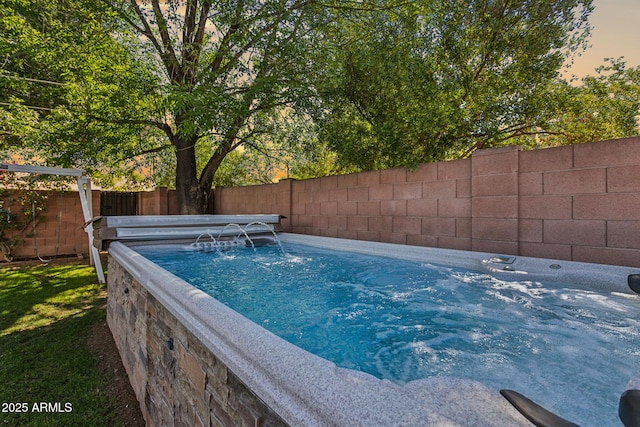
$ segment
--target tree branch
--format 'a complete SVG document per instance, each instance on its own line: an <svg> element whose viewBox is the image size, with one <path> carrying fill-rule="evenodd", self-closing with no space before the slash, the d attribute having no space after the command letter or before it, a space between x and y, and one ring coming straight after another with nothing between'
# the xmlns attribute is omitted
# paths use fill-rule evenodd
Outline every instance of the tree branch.
<svg viewBox="0 0 640 427"><path fill-rule="evenodd" d="M160 7L159 0L152 0L152 6L154 14L163 44L164 48L163 61L168 72L171 80L177 79L179 82L183 76L178 76L177 69L178 62L168 30L168 25Z"/></svg>
<svg viewBox="0 0 640 427"><path fill-rule="evenodd" d="M400 2L392 4L388 6L362 6L361 2L356 1L346 4L350 2L345 2L345 5L336 5L323 2L319 2L318 4L323 7L328 9L343 10L366 11L380 12L385 11L393 10L406 5L411 5L415 3L412 1Z"/></svg>
<svg viewBox="0 0 640 427"><path fill-rule="evenodd" d="M211 6L210 2L205 1L201 9L197 24L196 26L197 4L197 0L190 0L185 11L185 23L183 33L182 64L184 83L188 83L192 85L196 84L197 65L199 61L203 45L202 45L205 35L206 23Z"/></svg>
<svg viewBox="0 0 640 427"><path fill-rule="evenodd" d="M123 12L123 10L115 6L111 1L103 0L106 5L113 10L124 20L137 32L143 35L148 36L148 35L144 28L139 26L132 20L130 18L127 14Z"/></svg>
<svg viewBox="0 0 640 427"><path fill-rule="evenodd" d="M222 143L217 149L208 161L200 175L199 182L200 187L206 190L210 189L212 185L215 173L224 159L228 153L232 151L232 145L227 145L227 143Z"/></svg>
<svg viewBox="0 0 640 427"><path fill-rule="evenodd" d="M162 48L156 38L136 0L129 0L132 6L144 28L144 29L137 26L133 21L127 20L133 26L150 40L159 54L163 57L164 53Z"/></svg>
<svg viewBox="0 0 640 427"><path fill-rule="evenodd" d="M151 149L143 150L129 157L128 159L131 159L138 156L143 155L160 152L170 148L174 148L175 147L171 144L167 144L159 147L153 148Z"/></svg>
<svg viewBox="0 0 640 427"><path fill-rule="evenodd" d="M199 19L198 26L198 31L196 32L196 36L194 42L201 46L204 39L206 24L211 6L211 2L205 2L202 7Z"/></svg>
<svg viewBox="0 0 640 427"><path fill-rule="evenodd" d="M236 8L234 22L230 25L222 39L219 46L213 61L210 67L211 71L215 72L219 70L223 60L225 52L229 50L231 37L239 30L240 26L240 22L241 14L243 10L244 6L244 0L239 0Z"/></svg>
<svg viewBox="0 0 640 427"><path fill-rule="evenodd" d="M522 124L518 125L515 125L499 131L498 134L508 133L509 134L494 140L495 143L501 143L513 138L521 136L550 135L557 135L568 136L567 132L558 132L543 130L528 130L534 126L532 125ZM489 142L493 140L490 134L474 135L477 137L482 137L482 139L473 144L468 150L463 153L462 158L466 158L475 151L484 147Z"/></svg>
<svg viewBox="0 0 640 427"><path fill-rule="evenodd" d="M199 181L200 188L210 188L216 171L227 154L236 149L242 142L233 142L238 138L238 134L245 124L247 119L251 114L248 110L246 115L240 115L235 118L233 127L226 133L223 141L214 154L210 158L201 173Z"/></svg>
<svg viewBox="0 0 640 427"><path fill-rule="evenodd" d="M252 38L234 54L232 58L222 68L218 67L223 70L226 71L232 68L244 54L254 47L259 40L263 39L264 35L278 27L282 20L282 17L293 12L293 11L298 10L309 4L313 0L299 0L284 11L273 17L274 19L272 22L256 32Z"/></svg>
<svg viewBox="0 0 640 427"><path fill-rule="evenodd" d="M151 120L142 119L138 120L132 119L109 119L97 116L88 116L88 118L101 122L106 123L119 124L142 125L153 126L162 131L172 140L174 136L173 130L169 124L162 122L158 122Z"/></svg>
<svg viewBox="0 0 640 427"><path fill-rule="evenodd" d="M195 30L196 20L195 20L197 9L197 0L187 0L187 3L185 7L185 15L183 33L183 46L189 46L194 41L192 38L194 34ZM184 53L184 47L183 48Z"/></svg>

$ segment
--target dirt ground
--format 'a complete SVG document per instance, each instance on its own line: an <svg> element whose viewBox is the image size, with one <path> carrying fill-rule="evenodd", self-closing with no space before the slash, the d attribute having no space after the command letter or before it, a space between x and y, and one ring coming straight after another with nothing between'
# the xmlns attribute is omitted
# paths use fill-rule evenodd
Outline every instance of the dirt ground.
<svg viewBox="0 0 640 427"><path fill-rule="evenodd" d="M101 366L109 380L107 392L113 402L118 410L118 417L124 426L134 427L145 426L144 419L141 412L139 404L136 398L123 365L118 351L107 323L103 321L95 325L91 332L88 344L90 349L100 360Z"/></svg>

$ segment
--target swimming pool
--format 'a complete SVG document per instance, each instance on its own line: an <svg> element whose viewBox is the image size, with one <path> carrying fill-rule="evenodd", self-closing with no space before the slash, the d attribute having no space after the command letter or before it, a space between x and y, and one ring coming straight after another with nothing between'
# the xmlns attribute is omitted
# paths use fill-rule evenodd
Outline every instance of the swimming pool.
<svg viewBox="0 0 640 427"><path fill-rule="evenodd" d="M378 373L367 366L362 370L384 379L379 383L367 376L363 377L347 369L348 376L355 376L359 381L377 389L376 393L368 393L370 402L377 411L376 396L388 406L389 397L401 390L410 390L415 399L416 389L428 394L429 398L416 407L415 402L406 404L404 413L419 417L416 413L434 412L432 416L440 415L461 421L463 425L475 425L469 420L480 419L491 425L488 421L495 417L507 416L510 424L514 425L513 417L517 418L508 407L503 406L495 392L465 379L473 377L478 365L495 366L504 366L497 373L484 373L485 377L474 378L495 388L511 388L521 391L527 380L537 384L531 388L543 390L541 398L528 394L532 398L542 404L551 391L559 390L559 396L563 396L572 389L580 393L592 387L592 379L586 380L578 373L569 373L559 376L553 374L545 379L540 373L542 368L534 365L516 366L509 365L510 359L515 358L521 353L526 353L546 356L549 351L560 347L560 360L553 363L562 371L563 367L571 365L570 359L580 356L595 342L590 337L588 343L580 347L580 339L584 334L576 324L570 324L569 329L578 330L577 335L570 339L578 339L577 343L566 345L556 339L538 338L543 334L538 324L533 331L527 331L521 334L510 333L511 340L517 342L515 356L500 347L504 344L505 336L492 341L495 331L484 330L473 322L466 322L468 315L483 311L489 300L505 307L516 307L531 311L537 311L548 317L546 327L556 332L560 330L559 326L582 316L594 320L593 316L599 316L579 302L575 304L576 300L588 301L612 310L632 310L637 302L636 298L628 293L624 281L627 274L631 274L630 269L621 269L575 263L558 263L547 260L535 260L523 258L499 257L492 254L475 253L471 255L467 252L435 250L423 248L349 241L284 234L282 240L294 244L302 243L335 251L336 249L349 250L353 253L364 253L382 255L388 260L392 257L433 264L443 264L447 266L434 266L438 280L446 286L439 288L432 284L427 286L415 283L412 289L395 289L386 294L379 289L371 288L366 278L362 279L364 268L358 267L361 277L354 283L339 279L343 286L338 286L338 292L353 293L354 285L361 286L366 284L365 294L369 294L369 300L363 300L347 305L345 310L323 309L325 313L332 313L324 320L335 325L340 322L359 321L367 316L367 310L374 310L386 300L395 300L401 305L412 306L418 303L409 303L407 293L423 293L430 299L435 300L437 307L423 313L421 322L401 316L406 322L397 326L387 326L385 330L372 332L363 324L356 324L360 329L360 335L369 335L412 349L411 353L424 362L416 370L415 361L405 364L401 364L400 375L393 373L389 376L387 371L395 369L399 366L395 362L380 363L386 357L384 351L375 352L373 367L379 369ZM303 380L298 376L315 376L314 370L317 366L318 360L310 355L292 350L293 346L287 346L263 333L257 333L261 328L245 326L251 331L248 338L245 332L235 331L233 340L236 346L241 346L245 353L251 353L247 347L254 347L245 341L255 340L256 336L269 337L269 342L277 342L276 359L284 358L284 367L276 368L287 370L293 365L299 365L305 374L295 373L293 379L285 375L281 380L289 382L285 388L295 388L297 394L302 393L297 388L305 386L294 382ZM618 375L619 390L609 393L609 397L603 400L610 400L613 414L607 416L607 424L616 417L617 398L624 389L624 382L636 374L630 366L637 365L638 354L633 352L633 347L637 347L638 325L632 321L623 325L619 319L601 326L611 334L629 339L629 346L618 350L625 366ZM380 268L388 272L370 280L381 282L382 288L387 288L390 282L399 277L412 281L416 272L407 275L408 266L399 266L399 262L396 258L391 264ZM473 292L479 288L484 289L480 302L463 299L457 306L445 305L439 294L445 293L447 287L454 290L459 297ZM401 335L411 329L427 332L433 329L433 324L429 325L425 320L430 320L445 326L446 332L441 331L430 338L410 338L402 344ZM132 270L145 281L154 281L151 276L169 278L165 274L159 272L142 260L137 260ZM278 311L277 307L272 307L265 310L257 317L252 317L255 313L245 313L256 322L268 328L274 326L275 321L274 311ZM474 349L479 350L469 362L460 363L462 351L448 345L458 340L467 350ZM345 388L344 378L337 380L334 373L328 376L324 375L321 383L329 382L331 394L336 394L338 388ZM469 403L470 407L460 407L453 395L461 396L460 391L466 389L465 395L472 389L473 399L463 398L468 401L483 401L478 408L476 403ZM553 296L556 307L566 305L561 313L547 307L540 309L536 303L548 296ZM502 323L525 323L521 314L505 309ZM581 422L585 421L571 416L574 412L566 413L564 405L558 411L553 403L544 405L568 419ZM307 312L315 313L315 307L309 306L305 308L297 307L298 302L291 299L289 306L294 313ZM370 363L350 359L346 361L337 361L339 366L351 368L358 367L354 365ZM318 390L315 390L315 397L309 396L310 401L306 404L322 407L322 396L318 397ZM570 294L566 285L578 281L582 282L578 294ZM339 406L348 414L350 410L352 415L358 413L357 405L348 405L344 401ZM464 268L479 272L481 278L480 285L471 283L472 279L469 270L459 270ZM289 262L295 264L309 255L304 253L290 254ZM129 258L123 262L130 264L135 257L129 250L116 248L115 253L116 258L121 250ZM318 342L312 337L307 344L301 343L302 348L308 345L315 345L321 350L329 346ZM191 254L186 255L195 258L207 256L209 268L213 263L213 254ZM605 291L610 294L614 290L613 300L602 300L598 291ZM256 303L250 292L244 294L253 303L248 305L250 310L263 303ZM575 413L579 413L587 407L593 408L592 398L588 398L584 407L576 409ZM350 258L348 264L360 263L360 255L346 255ZM334 420L340 421L343 416L347 418L351 415L338 415L341 409L336 409L332 415ZM303 326L284 326L291 330L293 335L299 334ZM222 288L232 289L230 283L234 277L227 277L220 281L226 285ZM196 296L200 305L204 297L194 291L187 291L191 297ZM457 373L450 369L453 365L466 365L467 367ZM271 402L269 397L260 397L271 406L278 406L283 404ZM182 294L176 295L180 300L185 298L186 289L181 283ZM561 398L566 403L575 403L575 397ZM417 376L406 376L406 371L418 371ZM251 355L242 354L233 357L253 359ZM246 277L237 282L247 287L248 281ZM552 286L541 286L544 281L557 283ZM246 266L232 274L241 276ZM205 276L212 276L206 268L200 272ZM388 384L385 379L397 382L403 386ZM586 361L600 358L587 354ZM453 277L454 281L447 284L445 277ZM295 364L288 354L295 354ZM172 292L177 289L163 289L163 292ZM455 380L450 377L462 377L466 380ZM586 421L590 421L594 413L590 413ZM232 339L223 330L226 340ZM236 316L232 315L235 323L240 321ZM284 420L296 420L284 415ZM141 253L148 253L146 248L142 248ZM184 266L183 261L178 261L178 266ZM380 393L380 388L384 388L387 393ZM395 315L386 314L386 320ZM466 321L465 332L459 333L463 328ZM249 276L257 276L257 273L248 273ZM308 419L302 424L312 424ZM602 329L598 334L606 336ZM353 394L348 393L352 398L348 400L353 402ZM622 314L621 319L627 319L626 315ZM448 388L447 393L443 392L443 388ZM344 273L353 277L354 273ZM216 298L225 299L220 294ZM363 347L359 343L354 348ZM338 355L346 352L338 350ZM596 372L598 368L588 368ZM598 421L593 425L603 425ZM313 323L310 327L318 329ZM349 389L349 380L345 386ZM176 256L171 257L175 263ZM631 302L630 309L626 304ZM421 269L425 266L417 264ZM378 319L378 323L386 323ZM543 361L543 365L551 364ZM140 270L140 265L146 266ZM333 337L328 340L333 343ZM444 345L439 349L439 343ZM268 375L273 376L273 370ZM557 396L551 399L557 401ZM305 381L308 389L309 382ZM241 311L240 307L233 307ZM310 385L311 391L315 387ZM344 389L337 394L344 393ZM595 412L602 412L596 408ZM333 356L322 355L329 358ZM379 265L377 260L374 265ZM170 281L175 283L175 278Z"/></svg>

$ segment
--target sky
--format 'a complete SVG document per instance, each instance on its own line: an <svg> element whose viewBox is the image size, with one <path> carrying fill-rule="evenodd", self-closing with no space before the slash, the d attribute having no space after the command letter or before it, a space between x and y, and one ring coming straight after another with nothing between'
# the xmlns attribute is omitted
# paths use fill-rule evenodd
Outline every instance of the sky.
<svg viewBox="0 0 640 427"><path fill-rule="evenodd" d="M617 58L624 55L628 67L635 67L640 66L640 0L593 0L595 9L590 18L590 22L593 28L588 49L580 57L576 57L571 72L580 78L586 75L595 75L595 68L604 63L604 58Z"/></svg>

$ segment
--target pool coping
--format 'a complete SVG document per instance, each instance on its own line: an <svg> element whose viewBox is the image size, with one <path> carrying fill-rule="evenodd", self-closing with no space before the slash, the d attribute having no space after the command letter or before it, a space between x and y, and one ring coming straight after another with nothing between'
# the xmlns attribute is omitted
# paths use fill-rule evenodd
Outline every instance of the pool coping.
<svg viewBox="0 0 640 427"><path fill-rule="evenodd" d="M531 425L496 390L480 383L465 379L435 377L414 381L401 385L378 379L368 374L343 368L290 344L148 260L123 243L113 242L109 253L261 399L290 425L320 426L389 425L444 425L475 426ZM617 291L625 292L618 282L630 268L517 257L512 261L493 254L359 241L282 233L282 241L441 264L474 269L512 277L525 274L532 280L539 280L539 276L559 274L563 277L582 277L590 283L602 281ZM562 267L551 272L534 275L531 270L537 265L549 267L549 261ZM514 270L503 270L507 264ZM601 278L595 281L594 274Z"/></svg>

